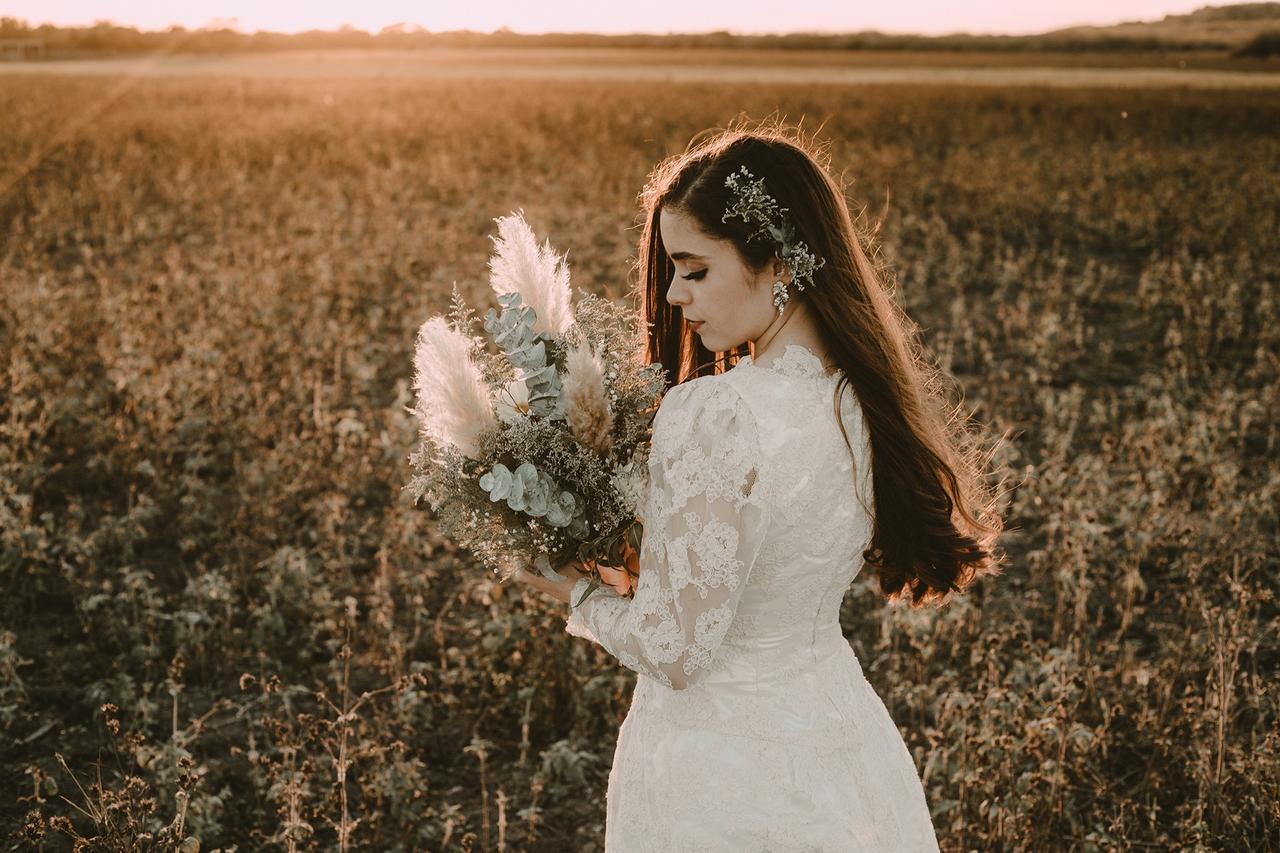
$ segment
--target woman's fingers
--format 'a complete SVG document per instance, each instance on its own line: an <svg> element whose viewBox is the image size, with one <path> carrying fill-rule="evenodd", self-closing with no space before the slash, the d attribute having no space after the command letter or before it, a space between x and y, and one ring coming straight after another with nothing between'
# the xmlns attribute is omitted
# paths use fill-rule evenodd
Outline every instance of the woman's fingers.
<svg viewBox="0 0 1280 853"><path fill-rule="evenodd" d="M583 565L584 569L594 569L594 574L598 575L603 583L611 587L620 595L628 595L634 588L639 569L638 554L633 557L629 555L624 568L602 565L595 561L586 561ZM510 577L515 580L555 596L560 592L559 587L566 582L555 582L523 568L518 568ZM589 579L594 575L589 572L580 570L571 562L559 571L569 581L573 582L585 578Z"/></svg>
<svg viewBox="0 0 1280 853"><path fill-rule="evenodd" d="M564 582L556 582L524 569L517 569L512 577L534 588L539 591L559 600L563 601L568 600Z"/></svg>
<svg viewBox="0 0 1280 853"><path fill-rule="evenodd" d="M518 568L512 576L516 580L544 591L549 590L550 581L539 575L522 568Z"/></svg>

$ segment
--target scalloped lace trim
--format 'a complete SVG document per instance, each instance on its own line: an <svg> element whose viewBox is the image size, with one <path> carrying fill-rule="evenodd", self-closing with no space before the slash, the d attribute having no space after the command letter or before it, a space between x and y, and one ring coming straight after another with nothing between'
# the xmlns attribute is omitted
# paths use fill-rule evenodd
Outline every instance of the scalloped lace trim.
<svg viewBox="0 0 1280 853"><path fill-rule="evenodd" d="M750 354L743 356L738 363L744 365L753 366L785 375L803 378L817 378L834 381L840 378L842 372L838 370L833 374L828 374L822 360L810 349L800 344L791 343L786 345L783 354L772 362L764 365L757 364Z"/></svg>

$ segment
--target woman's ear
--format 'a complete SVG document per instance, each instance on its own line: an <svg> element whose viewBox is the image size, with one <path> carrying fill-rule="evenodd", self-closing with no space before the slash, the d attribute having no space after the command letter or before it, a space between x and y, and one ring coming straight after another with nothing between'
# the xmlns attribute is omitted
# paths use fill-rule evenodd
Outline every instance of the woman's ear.
<svg viewBox="0 0 1280 853"><path fill-rule="evenodd" d="M789 285L791 282L790 272L787 265L775 256L772 262L772 269L775 280L780 280Z"/></svg>

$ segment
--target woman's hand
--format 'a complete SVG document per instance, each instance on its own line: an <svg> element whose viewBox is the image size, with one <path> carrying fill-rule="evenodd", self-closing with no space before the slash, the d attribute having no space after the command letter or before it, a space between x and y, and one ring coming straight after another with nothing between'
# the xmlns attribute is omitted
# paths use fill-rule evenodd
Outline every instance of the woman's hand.
<svg viewBox="0 0 1280 853"><path fill-rule="evenodd" d="M523 569L518 569L511 577L519 582L524 583L541 591L564 603L569 603L571 592L574 585L581 579L590 577L590 575L579 570L574 562L556 570L566 579L559 581L555 581L545 577L540 574Z"/></svg>
<svg viewBox="0 0 1280 853"><path fill-rule="evenodd" d="M564 603L569 603L572 589L579 579L591 578L592 574L580 570L576 562L572 561L556 570L566 578L562 581L555 581L524 569L518 569L512 577L541 591ZM587 561L583 566L598 574L605 585L610 586L619 596L626 596L634 590L640 571L640 556L629 544L624 544L623 554L625 569L601 565L595 561Z"/></svg>

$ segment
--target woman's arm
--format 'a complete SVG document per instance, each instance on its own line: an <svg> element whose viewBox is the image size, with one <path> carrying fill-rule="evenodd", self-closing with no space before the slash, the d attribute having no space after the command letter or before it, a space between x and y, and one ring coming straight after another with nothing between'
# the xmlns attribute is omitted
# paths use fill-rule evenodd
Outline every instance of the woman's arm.
<svg viewBox="0 0 1280 853"><path fill-rule="evenodd" d="M760 445L752 412L731 384L711 377L672 388L659 411L650 458L649 504L635 596L631 600L601 589L574 608L587 583L580 578L570 587L572 598L566 631L597 643L634 671L649 676L674 689L688 688L705 676L736 612L738 602L762 545L769 518L765 496L768 480L760 476Z"/></svg>

